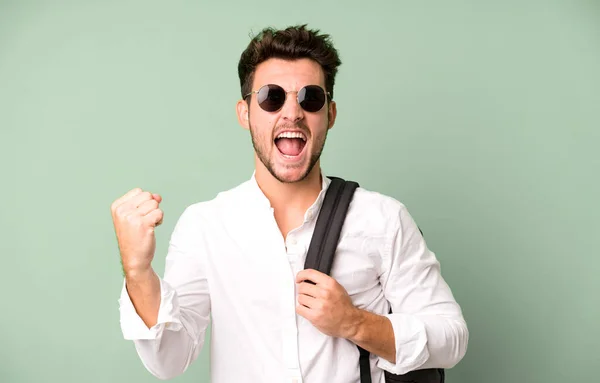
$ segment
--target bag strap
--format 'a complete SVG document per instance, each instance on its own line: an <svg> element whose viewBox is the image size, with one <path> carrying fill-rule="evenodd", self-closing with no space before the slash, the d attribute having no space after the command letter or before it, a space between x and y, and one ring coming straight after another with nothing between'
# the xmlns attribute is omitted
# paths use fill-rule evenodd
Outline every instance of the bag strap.
<svg viewBox="0 0 600 383"><path fill-rule="evenodd" d="M332 180L327 191L316 223L307 254L304 269L314 269L323 273L329 275L331 270L336 250L343 225L351 200L356 189L359 185L355 182L351 181L346 181L337 177L328 177Z"/></svg>
<svg viewBox="0 0 600 383"><path fill-rule="evenodd" d="M316 223L307 254L305 264L305 269L313 269L329 275L332 267L335 254L344 221L351 201L354 193L359 184L353 181L346 181L338 177L328 177L332 180L327 191ZM358 346L360 357L359 359L361 383L371 383L369 358L370 352Z"/></svg>
<svg viewBox="0 0 600 383"><path fill-rule="evenodd" d="M370 355L369 351L368 351L361 347L357 345L357 347L359 350L360 379L360 383L372 383L370 367L370 358L369 360Z"/></svg>

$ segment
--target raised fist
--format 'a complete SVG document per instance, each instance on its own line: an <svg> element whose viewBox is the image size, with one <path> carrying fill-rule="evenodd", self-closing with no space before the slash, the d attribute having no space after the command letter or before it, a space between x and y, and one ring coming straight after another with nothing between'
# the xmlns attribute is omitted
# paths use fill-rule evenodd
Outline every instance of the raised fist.
<svg viewBox="0 0 600 383"><path fill-rule="evenodd" d="M139 188L135 188L113 202L111 206L111 211L122 262L125 274L146 271L150 269L156 246L156 241L154 231L156 227L162 223L163 213L159 208L159 204L162 200L160 195L144 191Z"/></svg>

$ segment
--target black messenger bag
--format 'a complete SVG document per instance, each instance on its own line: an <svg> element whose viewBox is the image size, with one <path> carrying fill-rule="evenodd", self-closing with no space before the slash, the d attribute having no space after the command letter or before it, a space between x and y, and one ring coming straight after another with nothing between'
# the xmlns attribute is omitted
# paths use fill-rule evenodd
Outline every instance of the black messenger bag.
<svg viewBox="0 0 600 383"><path fill-rule="evenodd" d="M306 269L313 269L329 275L330 273L341 231L349 205L355 191L359 184L353 181L346 181L338 177L329 177L331 182L325 196L316 224L307 255L304 267ZM445 383L445 373L443 369L423 369L409 372L402 375L396 375L385 371L385 381L391 383ZM361 383L372 383L370 371L369 352L358 346Z"/></svg>

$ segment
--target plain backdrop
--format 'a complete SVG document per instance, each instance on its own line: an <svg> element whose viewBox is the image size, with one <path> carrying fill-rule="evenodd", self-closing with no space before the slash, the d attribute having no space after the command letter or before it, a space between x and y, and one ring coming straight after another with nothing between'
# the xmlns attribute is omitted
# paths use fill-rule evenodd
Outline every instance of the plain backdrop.
<svg viewBox="0 0 600 383"><path fill-rule="evenodd" d="M599 214L600 178L600 2L596 1L140 1L0 1L0 268L0 381L4 383L153 382L128 341L122 340L117 299L123 282L109 208L112 201L135 186L163 195L164 224L158 231L158 249L154 265L161 276L169 236L183 208L247 180L254 169L250 135L237 124L234 105L240 96L237 62L251 35L266 26L283 27L301 22L330 34L343 59L335 89L339 118L328 139L323 157L324 173L354 179L364 187L394 196L408 207L442 265L442 272L462 307L470 329L469 353L448 375L449 383L594 382L600 365L600 253ZM208 382L209 358L206 348L191 368L174 382Z"/></svg>

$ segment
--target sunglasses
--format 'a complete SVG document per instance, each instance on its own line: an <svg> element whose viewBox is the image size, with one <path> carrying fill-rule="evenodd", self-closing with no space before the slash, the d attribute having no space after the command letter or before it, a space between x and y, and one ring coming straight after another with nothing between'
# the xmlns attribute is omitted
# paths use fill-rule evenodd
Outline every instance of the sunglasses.
<svg viewBox="0 0 600 383"><path fill-rule="evenodd" d="M287 94L294 91L286 92L281 86L273 84L267 84L256 90L245 95L244 99L256 92L258 105L264 110L268 112L275 112L281 109L286 102ZM326 100L330 95L329 91L326 93L324 89L317 85L308 85L297 91L297 100L299 104L305 111L314 113L320 111L325 104Z"/></svg>

